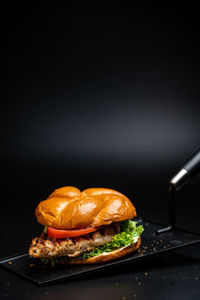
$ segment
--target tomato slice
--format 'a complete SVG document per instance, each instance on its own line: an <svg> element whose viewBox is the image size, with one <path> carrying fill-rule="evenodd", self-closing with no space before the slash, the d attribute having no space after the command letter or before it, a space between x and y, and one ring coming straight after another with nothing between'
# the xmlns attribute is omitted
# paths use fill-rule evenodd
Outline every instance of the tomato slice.
<svg viewBox="0 0 200 300"><path fill-rule="evenodd" d="M54 238L59 238L74 237L84 235L98 230L100 228L98 227L93 227L82 229L63 230L57 229L50 227L48 227L48 236Z"/></svg>

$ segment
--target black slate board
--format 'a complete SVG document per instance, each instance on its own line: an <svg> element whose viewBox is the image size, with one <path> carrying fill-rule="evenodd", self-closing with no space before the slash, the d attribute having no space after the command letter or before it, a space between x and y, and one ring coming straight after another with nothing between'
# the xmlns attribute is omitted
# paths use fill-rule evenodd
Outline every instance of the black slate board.
<svg viewBox="0 0 200 300"><path fill-rule="evenodd" d="M6 269L28 280L37 285L46 285L71 279L86 275L87 273L102 271L123 264L133 263L134 261L142 259L161 253L195 244L200 243L200 236L182 231L176 230L160 235L156 235L155 232L157 229L162 228L161 226L153 223L140 221L144 226L144 231L142 235L142 245L138 251L116 261L109 262L95 265L63 265L52 267L38 263L35 259L31 258L26 254L18 255L3 259L0 261L0 265Z"/></svg>

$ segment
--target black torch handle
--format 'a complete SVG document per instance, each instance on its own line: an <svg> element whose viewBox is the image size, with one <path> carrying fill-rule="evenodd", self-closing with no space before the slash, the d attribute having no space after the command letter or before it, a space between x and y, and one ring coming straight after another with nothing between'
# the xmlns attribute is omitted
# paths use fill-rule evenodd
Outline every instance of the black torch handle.
<svg viewBox="0 0 200 300"><path fill-rule="evenodd" d="M198 150L188 161L178 173L170 180L170 184L172 184L176 189L177 190L181 189L182 185L183 186L191 179L200 172L200 150Z"/></svg>
<svg viewBox="0 0 200 300"><path fill-rule="evenodd" d="M192 178L200 172L200 150L198 150L184 166L183 169L187 170L187 171L189 174L191 178Z"/></svg>

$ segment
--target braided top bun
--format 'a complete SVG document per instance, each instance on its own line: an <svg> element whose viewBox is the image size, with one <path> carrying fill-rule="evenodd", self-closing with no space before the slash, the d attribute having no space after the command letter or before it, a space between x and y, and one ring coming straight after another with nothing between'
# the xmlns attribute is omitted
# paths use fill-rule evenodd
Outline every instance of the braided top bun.
<svg viewBox="0 0 200 300"><path fill-rule="evenodd" d="M55 190L47 199L39 203L35 211L37 221L43 225L59 229L83 229L85 228L111 224L113 222L119 222L127 219L131 219L136 216L136 211L130 200L124 195L114 190L105 188L91 188L81 191L75 187L66 186Z"/></svg>

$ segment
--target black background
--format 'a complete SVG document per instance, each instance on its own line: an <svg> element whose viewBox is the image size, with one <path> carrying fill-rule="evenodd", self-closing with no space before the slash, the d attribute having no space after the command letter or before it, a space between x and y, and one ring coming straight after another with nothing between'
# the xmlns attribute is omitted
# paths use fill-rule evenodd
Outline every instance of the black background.
<svg viewBox="0 0 200 300"><path fill-rule="evenodd" d="M198 11L194 6L192 10L179 4L173 6L147 5L104 7L68 6L64 1L51 4L43 2L38 6L16 3L3 9L1 31L2 52L1 125L1 224L0 231L5 247L0 248L2 256L14 253L18 250L24 250L34 236L39 234L42 229L34 217L34 210L39 202L47 197L54 189L64 185L74 185L81 189L89 187L106 187L116 189L129 196L135 205L139 215L151 220L167 224L167 193L168 181L199 147L200 125L199 117L200 113L199 98L200 61L199 20ZM199 200L200 190L198 177L176 195L177 226L199 232Z"/></svg>

